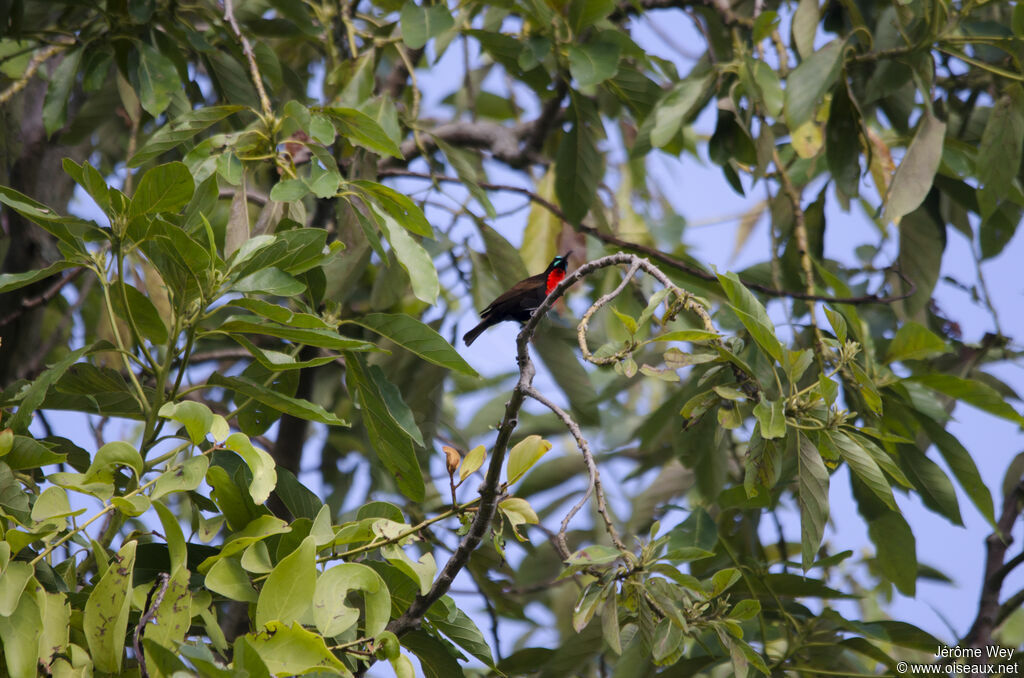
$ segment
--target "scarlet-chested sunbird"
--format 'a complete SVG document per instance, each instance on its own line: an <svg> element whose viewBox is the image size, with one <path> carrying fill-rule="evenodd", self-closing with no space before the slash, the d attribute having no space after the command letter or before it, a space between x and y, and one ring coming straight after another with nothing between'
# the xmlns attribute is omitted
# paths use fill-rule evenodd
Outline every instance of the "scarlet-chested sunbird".
<svg viewBox="0 0 1024 678"><path fill-rule="evenodd" d="M569 254L555 256L544 272L529 277L517 283L490 303L480 314L482 321L463 336L464 342L468 347L486 329L500 322L514 320L522 323L526 322L551 291L565 278Z"/></svg>

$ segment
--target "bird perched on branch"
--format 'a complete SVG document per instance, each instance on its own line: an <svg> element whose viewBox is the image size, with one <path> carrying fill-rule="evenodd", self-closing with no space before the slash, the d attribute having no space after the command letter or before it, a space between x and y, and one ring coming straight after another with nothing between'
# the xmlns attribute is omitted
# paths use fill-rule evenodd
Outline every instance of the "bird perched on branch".
<svg viewBox="0 0 1024 678"><path fill-rule="evenodd" d="M544 272L529 277L519 282L498 297L480 313L482 321L463 336L465 344L469 346L483 331L500 322L511 320L525 323L547 296L566 276L566 269L570 253L555 256Z"/></svg>

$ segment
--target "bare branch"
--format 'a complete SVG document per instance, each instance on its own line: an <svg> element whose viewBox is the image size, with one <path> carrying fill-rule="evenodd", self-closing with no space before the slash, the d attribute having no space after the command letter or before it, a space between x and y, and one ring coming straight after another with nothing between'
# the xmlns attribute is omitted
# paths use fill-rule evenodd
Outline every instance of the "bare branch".
<svg viewBox="0 0 1024 678"><path fill-rule="evenodd" d="M135 629L133 637L133 648L140 667L140 673L143 678L148 678L149 674L146 665L145 655L141 647L141 641L144 636L146 626L153 620L159 608L162 603L171 579L167 573L160 573L154 583L147 596L143 613Z"/></svg>
<svg viewBox="0 0 1024 678"><path fill-rule="evenodd" d="M18 79L13 82L2 92L0 92L0 106L6 104L9 100L26 86L41 65L60 52L67 49L69 45L52 45L33 55L24 72Z"/></svg>
<svg viewBox="0 0 1024 678"><path fill-rule="evenodd" d="M22 298L19 307L0 320L0 327L5 326L15 320L27 311L42 305L48 302L58 295L65 286L79 276L84 269L82 268L75 268L58 280L36 297L26 298Z"/></svg>
<svg viewBox="0 0 1024 678"><path fill-rule="evenodd" d="M589 474L589 484L586 493L570 510L563 519L554 543L562 559L566 560L571 555L567 546L566 535L570 521L594 494L596 498L597 509L602 518L609 536L616 547L623 551L627 550L609 515L596 463L590 450L589 443L582 434L578 425L569 414L531 386L527 390L527 395L546 406L560 418L575 440L583 458Z"/></svg>
<svg viewBox="0 0 1024 678"><path fill-rule="evenodd" d="M415 138L407 140L400 147L404 160L388 158L379 163L379 174L385 175L386 170L405 165L423 153L429 153L437 149L435 139L457 146L487 150L497 159L514 168L521 168L531 163L542 164L546 161L529 142L539 135L542 140L546 133L546 128L554 121L547 121L543 116L534 121L511 126L485 121L463 121L444 124L423 133L420 146Z"/></svg>
<svg viewBox="0 0 1024 678"><path fill-rule="evenodd" d="M1019 482L1004 499L1003 509L997 524L997 530L986 538L986 554L985 573L980 596L977 617L959 646L981 648L992 644L992 633L1001 620L999 598L1002 583L1005 576L1004 563L1006 552L1012 540L1011 531L1020 514L1024 497L1024 482Z"/></svg>
<svg viewBox="0 0 1024 678"><path fill-rule="evenodd" d="M241 30L234 15L233 0L224 0L224 19L230 26L241 44L249 66L251 78L257 90L264 116L270 117L273 110L268 96L263 84L261 75L251 46L248 40Z"/></svg>
<svg viewBox="0 0 1024 678"><path fill-rule="evenodd" d="M556 302L569 288L588 274L605 267L638 262L664 284L671 285L667 277L659 270L635 255L619 253L607 256L584 264L563 279L544 300L519 332L517 339L517 359L520 375L507 403L504 417L499 427L484 481L481 486L478 510L465 536L445 565L426 595L418 595L403 614L389 623L387 629L398 636L418 627L430 606L448 592L455 577L466 565L472 553L480 543L489 528L495 512L499 496L501 472L513 433L518 423L519 412L531 388L536 369L530 357L528 346L539 322Z"/></svg>

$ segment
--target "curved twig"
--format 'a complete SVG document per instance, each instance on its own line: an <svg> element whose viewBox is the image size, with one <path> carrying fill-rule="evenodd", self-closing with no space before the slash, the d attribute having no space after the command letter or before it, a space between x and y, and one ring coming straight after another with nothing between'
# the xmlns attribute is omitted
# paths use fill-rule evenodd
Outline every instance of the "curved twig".
<svg viewBox="0 0 1024 678"><path fill-rule="evenodd" d="M247 38L240 28L234 15L233 0L224 0L224 18L240 42L248 62L251 78L258 94L263 114L268 118L272 115L273 109L263 83L261 74L258 67L253 50Z"/></svg>
<svg viewBox="0 0 1024 678"><path fill-rule="evenodd" d="M145 655L141 647L141 641L144 636L146 626L154 619L158 610L162 603L171 580L167 573L160 573L154 582L147 596L141 617L135 629L133 637L133 648L137 659L139 663L140 673L143 678L148 678L149 674L147 669Z"/></svg>
<svg viewBox="0 0 1024 678"><path fill-rule="evenodd" d="M526 394L547 407L561 419L573 437L588 469L589 479L588 488L584 495L570 510L563 519L554 542L560 556L565 560L571 555L567 545L566 535L570 521L593 495L596 499L597 509L602 518L612 543L621 551L627 550L609 515L596 463L590 450L589 444L582 434L578 425L569 414L531 386L527 389Z"/></svg>

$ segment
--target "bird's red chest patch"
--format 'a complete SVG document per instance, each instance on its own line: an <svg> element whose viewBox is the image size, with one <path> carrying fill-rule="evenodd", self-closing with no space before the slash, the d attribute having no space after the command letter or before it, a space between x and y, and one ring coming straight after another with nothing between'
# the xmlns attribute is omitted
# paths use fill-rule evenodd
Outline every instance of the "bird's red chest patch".
<svg viewBox="0 0 1024 678"><path fill-rule="evenodd" d="M550 294L555 287L565 278L566 274L564 270L558 269L554 269L548 274L546 284L546 294Z"/></svg>

